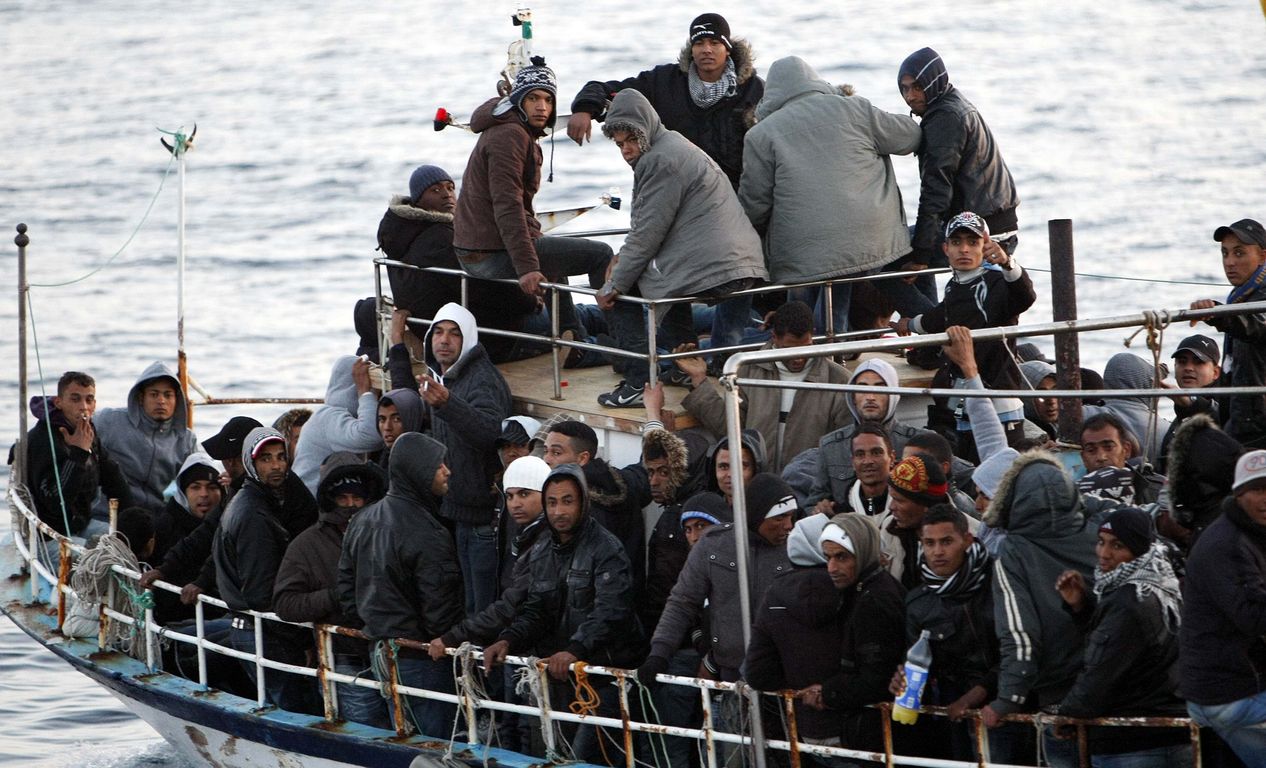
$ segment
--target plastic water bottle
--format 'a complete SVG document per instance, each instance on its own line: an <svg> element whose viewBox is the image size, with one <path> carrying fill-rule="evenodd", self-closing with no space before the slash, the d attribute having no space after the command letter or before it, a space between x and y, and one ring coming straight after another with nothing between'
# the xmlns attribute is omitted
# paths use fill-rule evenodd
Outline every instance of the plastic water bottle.
<svg viewBox="0 0 1266 768"><path fill-rule="evenodd" d="M905 679L905 688L901 695L895 700L892 715L893 720L902 724L911 725L917 721L923 690L925 686L932 660L929 638L930 630L923 630L915 644L909 649L904 667Z"/></svg>

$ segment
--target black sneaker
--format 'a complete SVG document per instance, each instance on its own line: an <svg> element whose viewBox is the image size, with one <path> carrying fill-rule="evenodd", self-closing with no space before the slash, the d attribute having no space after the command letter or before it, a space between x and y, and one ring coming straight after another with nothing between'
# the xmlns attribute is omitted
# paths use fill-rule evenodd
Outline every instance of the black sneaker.
<svg viewBox="0 0 1266 768"><path fill-rule="evenodd" d="M674 365L660 373L658 380L666 386L687 387L690 382L690 376L679 368Z"/></svg>
<svg viewBox="0 0 1266 768"><path fill-rule="evenodd" d="M612 392L599 395L597 399L600 405L611 408L639 408L644 406L643 389L632 387L622 380Z"/></svg>

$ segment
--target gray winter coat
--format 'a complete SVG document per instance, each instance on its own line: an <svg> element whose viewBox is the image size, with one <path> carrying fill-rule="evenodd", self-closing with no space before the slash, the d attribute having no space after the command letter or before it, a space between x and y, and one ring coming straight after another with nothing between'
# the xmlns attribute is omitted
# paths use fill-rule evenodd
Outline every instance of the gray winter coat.
<svg viewBox="0 0 1266 768"><path fill-rule="evenodd" d="M1040 451L1022 455L1003 479L985 517L985 524L1006 529L1007 536L1000 546L994 572L995 622L1001 657L997 696L990 706L1002 715L1058 704L1073 685L1082 663L1078 631L1053 584L1064 570L1078 570L1090 583L1095 566L1096 526L1087 524L1087 509L1070 476L1053 456Z"/></svg>
<svg viewBox="0 0 1266 768"><path fill-rule="evenodd" d="M114 408L98 411L93 420L101 445L122 471L130 490L133 504L157 512L165 506L164 491L175 478L184 460L197 449L197 435L187 427L186 402L175 375L162 362L155 362L144 370L129 392L126 408ZM159 378L168 379L176 391L176 404L172 418L158 423L146 415L142 403L144 384ZM98 496L93 513L104 514L107 509L104 496Z"/></svg>
<svg viewBox="0 0 1266 768"><path fill-rule="evenodd" d="M377 428L377 399L372 390L358 396L352 374L352 367L356 360L352 355L339 357L332 368L325 398L325 406L316 411L301 431L293 462L292 469L315 497L317 492L321 465L327 457L337 452L365 453L383 448L382 438Z"/></svg>
<svg viewBox="0 0 1266 768"><path fill-rule="evenodd" d="M758 122L746 135L739 198L753 225L763 234L772 280L783 284L854 274L884 265L910 252L909 233L890 154L909 155L920 145L921 129L910 117L887 113L860 96L844 96L802 60L795 56L777 60L770 68L764 96L757 109Z"/></svg>
<svg viewBox="0 0 1266 768"><path fill-rule="evenodd" d="M710 157L678 133L665 129L646 97L634 89L620 90L612 103L602 130L609 137L616 131L628 131L636 135L643 152L634 165L634 184L630 231L620 249L610 282L621 294L628 294L636 284L642 297L650 299L694 295L742 278L768 278L759 239L739 205L726 176Z"/></svg>

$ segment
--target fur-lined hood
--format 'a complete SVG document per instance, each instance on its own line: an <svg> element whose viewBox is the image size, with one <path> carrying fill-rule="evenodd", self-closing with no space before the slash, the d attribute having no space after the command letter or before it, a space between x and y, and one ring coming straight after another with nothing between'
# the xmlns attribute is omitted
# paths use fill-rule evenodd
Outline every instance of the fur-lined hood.
<svg viewBox="0 0 1266 768"><path fill-rule="evenodd" d="M741 38L735 38L731 41L732 47L728 55L734 61L737 84L741 86L755 75L754 54L748 41ZM678 65L681 71L688 74L693 59L691 43L687 42L680 51Z"/></svg>
<svg viewBox="0 0 1266 768"><path fill-rule="evenodd" d="M689 462L688 450L685 442L680 438L664 429L652 429L643 436L642 443L642 452L644 456L650 453L662 454L667 457L669 464L669 480L675 496L689 478L688 466Z"/></svg>
<svg viewBox="0 0 1266 768"><path fill-rule="evenodd" d="M1191 526L1197 513L1214 509L1230 494L1237 460L1244 449L1239 443L1220 429L1208 415L1198 414L1187 418L1175 431L1170 444L1167 468L1171 503L1177 520Z"/></svg>
<svg viewBox="0 0 1266 768"><path fill-rule="evenodd" d="M1030 538L1059 538L1081 530L1085 521L1085 506L1072 478L1057 458L1049 452L1037 450L1021 454L1003 477L984 517L986 525Z"/></svg>
<svg viewBox="0 0 1266 768"><path fill-rule="evenodd" d="M407 220L434 223L452 223L454 218L453 214L419 208L412 206L410 197L403 195L393 195L390 200L388 210L395 215Z"/></svg>

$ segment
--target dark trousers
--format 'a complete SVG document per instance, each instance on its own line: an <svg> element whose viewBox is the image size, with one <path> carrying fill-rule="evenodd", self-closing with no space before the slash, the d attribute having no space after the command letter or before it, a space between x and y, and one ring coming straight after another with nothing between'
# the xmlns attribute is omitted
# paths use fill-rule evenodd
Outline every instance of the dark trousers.
<svg viewBox="0 0 1266 768"><path fill-rule="evenodd" d="M318 715L323 713L323 706L316 678L266 668L263 669L267 702L273 706L290 712ZM263 654L266 659L300 666L307 665L306 646L291 635L290 629L295 629L306 635L308 631L300 628L292 628L265 621L263 629ZM252 618L235 617L227 639L229 648L255 654L255 636ZM253 684L257 682L257 668L253 661L242 660L242 666Z"/></svg>

